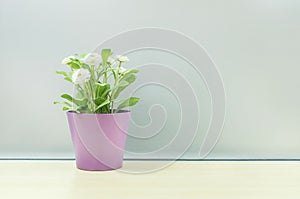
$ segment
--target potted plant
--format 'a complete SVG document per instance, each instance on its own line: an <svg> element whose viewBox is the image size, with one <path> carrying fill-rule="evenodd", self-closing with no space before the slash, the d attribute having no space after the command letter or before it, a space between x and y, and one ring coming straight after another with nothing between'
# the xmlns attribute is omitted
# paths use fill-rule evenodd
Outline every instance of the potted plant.
<svg viewBox="0 0 300 199"><path fill-rule="evenodd" d="M111 49L102 49L101 54L95 53L86 53L65 58L61 63L68 65L70 70L69 72L61 71L56 71L57 74L63 75L65 79L74 85L74 95L64 94L60 96L65 100L61 102L54 102L54 104L63 104L63 110L67 112L67 116L74 148L77 168L85 170L112 170L122 167L123 154L130 117L130 111L122 109L134 105L141 99L135 97L131 97L127 99L118 99L121 92L132 83L136 80L137 69L123 68L122 64L130 60L125 56L119 56L113 57Z"/></svg>

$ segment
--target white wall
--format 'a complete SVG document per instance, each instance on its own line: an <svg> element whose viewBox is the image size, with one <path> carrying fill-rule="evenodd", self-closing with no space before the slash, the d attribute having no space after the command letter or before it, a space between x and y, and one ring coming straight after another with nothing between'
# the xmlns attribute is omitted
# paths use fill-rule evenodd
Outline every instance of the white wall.
<svg viewBox="0 0 300 199"><path fill-rule="evenodd" d="M161 0L144 1L134 0L111 0L107 1L91 0L87 1L71 0L53 0L49 1L31 0L0 0L0 89L1 93L0 130L0 157L73 157L73 152L65 114L51 103L63 92L72 88L55 74L55 70L65 68L59 64L63 57L74 53L88 51L94 48L97 44L118 33L135 28L153 26L177 30L193 38L204 46L217 65L224 81L227 98L227 114L224 129L219 141L209 157L214 158L300 158L300 96L299 92L300 84L300 55L300 2L295 0L258 0L252 1L235 0L223 1L219 0L207 1L193 0L187 1L175 0L171 1ZM192 79L198 85L199 95L203 100L200 105L204 111L199 130L199 134L186 157L194 157L203 138L203 133L208 126L207 122L210 114L209 100L202 79ZM127 149L136 152L152 149L159 145L159 141L151 141L145 146L129 139ZM155 60L161 60L169 55L150 53L146 56L138 53L132 56L140 65L149 55ZM163 96L168 100L168 94L163 90L149 88L149 92ZM143 117L141 104L134 109L136 118ZM181 71L184 65L170 58L174 67ZM143 91L142 95L147 98L147 92Z"/></svg>

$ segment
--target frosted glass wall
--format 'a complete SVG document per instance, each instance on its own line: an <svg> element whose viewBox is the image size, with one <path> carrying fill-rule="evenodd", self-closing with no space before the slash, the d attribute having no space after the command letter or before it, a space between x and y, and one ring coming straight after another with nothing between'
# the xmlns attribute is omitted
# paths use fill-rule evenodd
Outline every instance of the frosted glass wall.
<svg viewBox="0 0 300 199"><path fill-rule="evenodd" d="M1 92L0 131L0 157L5 158L25 157L60 158L73 157L73 150L65 115L58 106L54 106L52 102L59 99L58 95L73 88L55 74L55 70L64 69L60 62L63 57L75 53L92 50L100 43L114 35L129 30L144 27L159 27L179 31L192 38L204 47L216 64L223 79L227 97L225 125L220 139L208 158L300 158L300 80L299 76L300 70L300 2L291 0L267 0L245 1L235 0L223 1L175 0L171 1L161 0L144 1L134 0L111 0L107 1L91 0L87 1L71 0L53 0L49 1L31 0L0 0L0 88ZM193 87L197 92L201 114L197 136L184 157L189 158L197 158L197 154L209 124L212 109L208 92L202 79L194 76L185 62L167 53L149 50L129 54L132 66L152 62L167 64L183 74L189 76ZM165 108L170 111L168 124L161 130L162 136L144 143L138 140L128 139L127 150L138 153L154 150L167 142L176 130L178 109L176 99L161 87L150 86L137 93L148 102L165 104ZM133 109L133 120L139 124L145 124L149 122L146 104L141 103ZM156 157L144 155L148 158L171 157L176 147ZM138 134L133 124L130 129L131 134ZM127 154L126 158L135 158L133 154Z"/></svg>

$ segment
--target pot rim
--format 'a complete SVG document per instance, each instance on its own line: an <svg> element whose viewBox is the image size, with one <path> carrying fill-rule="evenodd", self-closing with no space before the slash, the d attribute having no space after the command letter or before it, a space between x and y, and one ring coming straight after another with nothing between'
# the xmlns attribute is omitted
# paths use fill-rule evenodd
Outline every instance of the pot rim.
<svg viewBox="0 0 300 199"><path fill-rule="evenodd" d="M120 110L119 112L115 113L77 113L74 111L67 111L67 114L71 114L84 115L116 115L120 114L131 113L131 111L127 110Z"/></svg>

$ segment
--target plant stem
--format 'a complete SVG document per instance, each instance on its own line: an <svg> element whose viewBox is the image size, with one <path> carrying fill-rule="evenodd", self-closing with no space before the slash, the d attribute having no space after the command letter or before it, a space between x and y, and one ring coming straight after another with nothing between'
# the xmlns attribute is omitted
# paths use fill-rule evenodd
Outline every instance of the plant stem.
<svg viewBox="0 0 300 199"><path fill-rule="evenodd" d="M91 98L92 110L93 114L95 111L95 107L96 109L95 104L93 98L94 100L94 94L93 87L90 81L89 82L91 93Z"/></svg>
<svg viewBox="0 0 300 199"><path fill-rule="evenodd" d="M89 82L85 83L87 94L88 99L90 103L90 107L87 108L90 108L90 112L93 113L95 112L95 105L93 101L93 93L92 89L91 84L92 83Z"/></svg>
<svg viewBox="0 0 300 199"><path fill-rule="evenodd" d="M103 79L103 83L107 83L107 68L106 63L103 63L103 67L105 71L104 74Z"/></svg>
<svg viewBox="0 0 300 199"><path fill-rule="evenodd" d="M119 62L117 69L117 73L114 77L114 88L116 86L118 81L119 81L119 73L122 62ZM114 113L114 99L110 99L111 101L111 113Z"/></svg>

